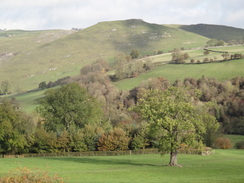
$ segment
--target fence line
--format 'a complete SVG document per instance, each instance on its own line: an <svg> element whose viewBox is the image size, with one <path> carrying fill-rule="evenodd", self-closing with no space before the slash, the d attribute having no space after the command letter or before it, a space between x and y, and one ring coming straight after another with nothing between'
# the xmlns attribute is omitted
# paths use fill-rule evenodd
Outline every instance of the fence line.
<svg viewBox="0 0 244 183"><path fill-rule="evenodd" d="M116 151L98 151L78 152L66 152L46 153L34 153L30 154L12 155L1 155L0 158L19 158L38 157L44 157L42 158L51 157L73 157L92 156L112 156L131 155L150 154L159 154L158 150L156 149L142 149L140 150L136 150ZM204 155L208 155L212 154L212 150L213 149L209 148L201 151L196 149L189 149L179 150L179 153L184 154L193 154Z"/></svg>

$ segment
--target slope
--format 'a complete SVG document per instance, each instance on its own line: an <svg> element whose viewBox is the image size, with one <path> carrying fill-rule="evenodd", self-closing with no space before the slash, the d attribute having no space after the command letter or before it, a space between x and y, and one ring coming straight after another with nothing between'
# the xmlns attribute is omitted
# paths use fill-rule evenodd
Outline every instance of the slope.
<svg viewBox="0 0 244 183"><path fill-rule="evenodd" d="M119 89L129 90L139 85L150 78L155 78L162 77L168 79L172 83L179 79L182 80L185 78L190 77L197 79L203 76L215 78L220 81L231 79L238 76L244 77L244 70L243 72L244 64L244 59L234 60L222 62L217 62L198 64L190 64L191 59L203 61L204 58L214 59L215 58L218 60L222 60L223 58L220 53L215 53L213 52L208 55L207 56L203 54L203 50L188 50L187 53L189 54L190 58L186 60L187 64L164 64L155 68L151 71L146 73L140 74L138 77L125 79L114 83L116 87L121 88ZM231 46L229 47L223 47L215 48L215 50L223 51L227 51L231 54L239 53L244 54L244 50L243 46ZM151 57L152 60L163 62L169 61L173 57L167 54L163 54L156 57Z"/></svg>
<svg viewBox="0 0 244 183"><path fill-rule="evenodd" d="M49 38L38 32L30 32L24 31L20 34L12 37L7 37L0 38L1 45L8 45L8 50L6 51L4 47L0 47L0 52L7 52L17 53L1 63L0 72L0 76L1 80L9 80L13 85L16 91L24 91L36 88L41 81L50 81L67 76L77 75L81 67L100 58L112 61L114 56L120 53L129 54L132 49L138 49L142 55L151 54L159 50L166 52L176 47L192 48L197 47L202 47L209 39L177 28L171 28L166 26L148 23L141 20L133 19L131 20L106 22L102 22L83 30L68 35L53 39ZM45 38L40 39L41 35ZM43 33L49 33L47 30Z"/></svg>
<svg viewBox="0 0 244 183"><path fill-rule="evenodd" d="M180 29L198 34L212 39L214 38L219 40L228 41L233 40L244 41L244 29L231 27L227 26L219 25L201 24L198 24L194 25L186 25L180 26Z"/></svg>

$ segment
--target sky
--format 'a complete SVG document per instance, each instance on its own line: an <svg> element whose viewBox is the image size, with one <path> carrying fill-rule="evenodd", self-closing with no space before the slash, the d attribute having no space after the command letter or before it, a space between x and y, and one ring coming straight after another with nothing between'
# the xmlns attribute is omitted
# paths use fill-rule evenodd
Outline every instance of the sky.
<svg viewBox="0 0 244 183"><path fill-rule="evenodd" d="M231 26L244 29L244 0L0 0L0 29L13 29L36 30L57 29L86 28L99 22L106 21L134 19L141 19L149 23L164 24L196 24L200 23L224 25Z"/></svg>

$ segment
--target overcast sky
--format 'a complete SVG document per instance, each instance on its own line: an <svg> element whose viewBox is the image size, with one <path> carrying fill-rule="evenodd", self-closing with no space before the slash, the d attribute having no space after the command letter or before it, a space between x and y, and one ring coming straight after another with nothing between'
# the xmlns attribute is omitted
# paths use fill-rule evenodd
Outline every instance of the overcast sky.
<svg viewBox="0 0 244 183"><path fill-rule="evenodd" d="M240 28L244 28L244 0L0 0L0 29L21 29L30 30L53 29L59 29L84 28L91 26L101 21L122 20L134 18L138 19L142 19L147 22L161 24L194 24L201 23L225 25L232 26Z"/></svg>

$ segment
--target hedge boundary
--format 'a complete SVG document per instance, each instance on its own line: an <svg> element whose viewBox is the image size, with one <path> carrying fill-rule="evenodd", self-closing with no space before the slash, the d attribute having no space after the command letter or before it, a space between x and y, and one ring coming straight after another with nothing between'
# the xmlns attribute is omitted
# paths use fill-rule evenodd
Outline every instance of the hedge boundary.
<svg viewBox="0 0 244 183"><path fill-rule="evenodd" d="M51 157L73 157L92 156L112 156L131 155L150 154L159 154L158 150L156 149L143 149L139 150L135 150L115 151L98 151L78 152L66 152L46 153L36 153L30 154L10 155L1 155L0 157L3 158L21 158L40 157L44 157L42 158ZM211 155L213 152L212 148L207 147L202 150L186 148L182 149L179 150L179 154L187 154L206 155Z"/></svg>

